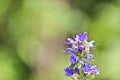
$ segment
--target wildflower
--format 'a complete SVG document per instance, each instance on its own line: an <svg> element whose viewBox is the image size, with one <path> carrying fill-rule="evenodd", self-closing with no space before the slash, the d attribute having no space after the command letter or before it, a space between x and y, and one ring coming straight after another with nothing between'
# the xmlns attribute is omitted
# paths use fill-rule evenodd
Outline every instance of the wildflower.
<svg viewBox="0 0 120 80"><path fill-rule="evenodd" d="M79 49L78 46L73 46L74 48L74 52L78 52Z"/></svg>
<svg viewBox="0 0 120 80"><path fill-rule="evenodd" d="M83 34L79 34L78 36L80 36L78 38L80 43L86 41L88 39L87 34L85 31Z"/></svg>
<svg viewBox="0 0 120 80"><path fill-rule="evenodd" d="M68 67L63 70L66 72L66 76L72 76L74 73L73 69Z"/></svg>
<svg viewBox="0 0 120 80"><path fill-rule="evenodd" d="M91 54L85 54L85 57L90 60L93 60L94 58L95 57Z"/></svg>
<svg viewBox="0 0 120 80"><path fill-rule="evenodd" d="M67 40L66 44L74 44L76 42L71 38L67 38Z"/></svg>
<svg viewBox="0 0 120 80"><path fill-rule="evenodd" d="M94 48L94 44L95 40L94 42L93 40L89 42L88 39L87 33L85 32L77 35L76 36L73 40L72 38L67 38L67 40L66 44L71 44L67 46L69 47L65 49L67 50L66 51L70 54L70 62L71 62L70 66L64 69L65 73L66 71L66 76L72 76L72 77L73 80L79 79L77 80L82 80L81 76L82 77L87 79L88 80L89 80L90 77L92 77L90 78L94 78L94 75L96 75L100 73L96 65L93 66L91 63L92 60L94 60L94 55L89 53L91 49L92 50ZM92 76L88 77L87 76L87 75L91 75ZM73 74L78 74L76 75ZM75 75L73 76L71 75Z"/></svg>
<svg viewBox="0 0 120 80"><path fill-rule="evenodd" d="M80 68L76 67L73 69L69 67L68 67L63 70L66 72L66 76L71 76L76 73L78 73L79 69Z"/></svg>
<svg viewBox="0 0 120 80"><path fill-rule="evenodd" d="M91 65L90 64L86 64L83 69L84 74L89 74L91 71Z"/></svg>
<svg viewBox="0 0 120 80"><path fill-rule="evenodd" d="M71 48L66 48L66 50L69 54L73 54L74 52L75 51Z"/></svg>
<svg viewBox="0 0 120 80"><path fill-rule="evenodd" d="M96 65L94 66L90 66L92 65L88 64L84 66L83 70L84 74L94 74L98 75L99 73L99 71Z"/></svg>
<svg viewBox="0 0 120 80"><path fill-rule="evenodd" d="M99 71L96 65L95 66L91 66L91 74L95 74L98 75L99 73Z"/></svg>
<svg viewBox="0 0 120 80"><path fill-rule="evenodd" d="M73 54L70 58L71 63L74 64L78 62L77 57L74 55Z"/></svg>
<svg viewBox="0 0 120 80"><path fill-rule="evenodd" d="M90 51L94 46L93 43L96 41L91 41L89 42L88 43L88 47Z"/></svg>

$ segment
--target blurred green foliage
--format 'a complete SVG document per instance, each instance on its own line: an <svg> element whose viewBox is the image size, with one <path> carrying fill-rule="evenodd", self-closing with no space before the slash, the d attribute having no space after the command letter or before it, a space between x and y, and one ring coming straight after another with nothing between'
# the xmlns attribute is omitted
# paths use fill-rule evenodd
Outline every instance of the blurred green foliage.
<svg viewBox="0 0 120 80"><path fill-rule="evenodd" d="M120 38L120 0L0 0L0 80L68 80L70 79L63 74L65 74L63 70L65 66L67 66L69 61L69 57L65 52L64 54L65 46L64 44L66 37L73 37L74 34L77 34L86 31L90 34L89 35L90 39L94 39L96 42L96 50L91 52L95 55L96 59L96 63L99 67L101 72L101 74L95 78L98 80L120 80L119 74L120 68L120 63L119 65L120 57L119 59L120 53L119 55L120 42L119 44Z"/></svg>

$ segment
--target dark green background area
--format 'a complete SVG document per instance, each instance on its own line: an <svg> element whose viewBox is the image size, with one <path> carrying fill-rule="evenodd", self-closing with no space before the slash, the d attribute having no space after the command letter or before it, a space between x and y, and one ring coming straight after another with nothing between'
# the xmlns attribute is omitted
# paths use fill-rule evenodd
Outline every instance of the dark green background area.
<svg viewBox="0 0 120 80"><path fill-rule="evenodd" d="M84 32L88 32L89 36L89 40L95 40L96 49L90 52L95 55L95 62L97 66L99 66L100 71L100 75L96 76L96 80L120 80L119 71L120 73L120 63L119 65L120 57L120 51L119 53L120 47L120 0L0 0L0 80L70 80L70 78L66 77L64 72L64 68L70 64L69 55L64 51L66 47L64 43L67 37L75 37L75 35Z"/></svg>

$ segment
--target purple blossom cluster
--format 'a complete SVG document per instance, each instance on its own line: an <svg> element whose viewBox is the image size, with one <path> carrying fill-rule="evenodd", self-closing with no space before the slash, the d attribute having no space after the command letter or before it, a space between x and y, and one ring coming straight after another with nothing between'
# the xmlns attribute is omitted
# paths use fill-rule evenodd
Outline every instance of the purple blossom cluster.
<svg viewBox="0 0 120 80"><path fill-rule="evenodd" d="M66 49L67 53L69 53L70 57L70 62L71 62L70 66L64 69L64 70L66 74L66 76L73 76L73 75L79 78L81 78L81 76L87 77L89 76L94 77L92 76L97 75L99 74L99 70L96 65L92 65L91 61L95 61L94 59L94 55L90 53L90 51L95 49L94 45L94 41L92 40L93 41L88 41L88 36L87 32L82 33L75 36L77 37L73 38L67 38L67 39L66 43L68 47Z"/></svg>

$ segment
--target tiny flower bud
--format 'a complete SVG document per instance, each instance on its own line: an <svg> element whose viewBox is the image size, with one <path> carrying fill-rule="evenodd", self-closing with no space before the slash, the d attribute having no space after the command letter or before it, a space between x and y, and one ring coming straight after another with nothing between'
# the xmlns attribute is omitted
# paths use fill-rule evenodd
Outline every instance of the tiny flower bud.
<svg viewBox="0 0 120 80"><path fill-rule="evenodd" d="M80 45L82 46L79 46L79 48L81 51L85 50L85 46L84 45Z"/></svg>

